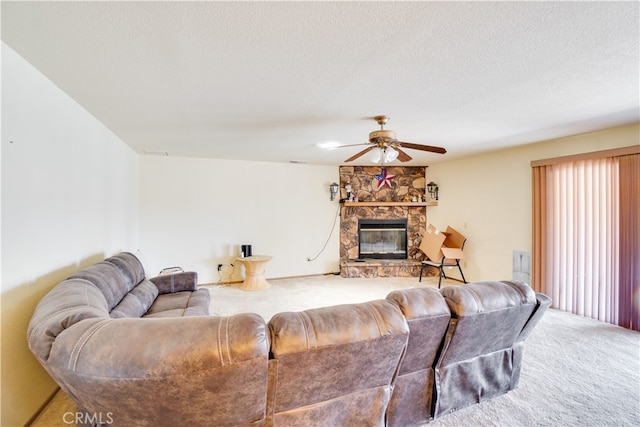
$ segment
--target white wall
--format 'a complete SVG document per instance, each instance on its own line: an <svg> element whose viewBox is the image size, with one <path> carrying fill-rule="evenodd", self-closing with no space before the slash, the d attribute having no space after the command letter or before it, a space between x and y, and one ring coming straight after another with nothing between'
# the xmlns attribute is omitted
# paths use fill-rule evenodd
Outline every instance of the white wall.
<svg viewBox="0 0 640 427"><path fill-rule="evenodd" d="M326 242L337 214L338 202L329 200L329 183L338 181L338 167L326 166L169 157L140 156L140 237L143 255L149 274L155 274L165 267L177 266L198 272L200 283L212 283L220 280L216 264L235 264L235 268L223 267L223 279L239 280L243 267L235 262L240 244L252 244L254 254L272 255L273 259L266 266L266 278L329 273L339 270L339 219L324 252L315 261L309 262L306 258L315 256Z"/></svg>
<svg viewBox="0 0 640 427"><path fill-rule="evenodd" d="M8 47L2 44L2 164L1 174L2 228L2 291L1 295L2 323L2 398L1 425L24 425L58 387L27 349L26 336L28 322L38 301L46 292L72 272L122 250L135 250L138 245L138 156L109 130Z"/></svg>
<svg viewBox="0 0 640 427"><path fill-rule="evenodd" d="M428 207L428 221L443 231L449 224L468 238L465 248L466 261L465 275L468 281L512 279L512 255L514 250L530 252L532 248L532 186L530 161L640 144L640 127L637 123L607 130L537 143L516 148L433 165L427 169L427 182L434 181L439 185L440 193L439 207ZM458 271L452 270L452 276L459 277Z"/></svg>

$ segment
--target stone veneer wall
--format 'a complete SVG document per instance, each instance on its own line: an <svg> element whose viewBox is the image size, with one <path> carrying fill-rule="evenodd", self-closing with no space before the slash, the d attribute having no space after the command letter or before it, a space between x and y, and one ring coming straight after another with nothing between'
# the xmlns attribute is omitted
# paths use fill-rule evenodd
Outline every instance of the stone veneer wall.
<svg viewBox="0 0 640 427"><path fill-rule="evenodd" d="M385 186L378 188L378 181L374 176L381 173L381 167L357 166L341 166L339 170L341 193L342 198L346 197L345 188L347 184L351 185L352 191L357 198L358 202L402 202L410 200L413 195L421 201L426 191L426 167L413 167L391 166L385 167L388 175L395 175L390 181L391 189ZM414 206L346 206L341 207L340 258L342 264L358 257L358 219L407 219L407 246L409 259L421 259L420 253L418 249L426 228L426 207L418 205ZM412 268L410 274L415 275L415 268Z"/></svg>

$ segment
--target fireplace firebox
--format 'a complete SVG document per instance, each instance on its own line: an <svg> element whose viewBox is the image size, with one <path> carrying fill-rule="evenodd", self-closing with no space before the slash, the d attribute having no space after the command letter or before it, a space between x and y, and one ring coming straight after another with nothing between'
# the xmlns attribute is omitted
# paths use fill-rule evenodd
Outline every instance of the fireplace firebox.
<svg viewBox="0 0 640 427"><path fill-rule="evenodd" d="M372 258L375 259L407 259L407 219L358 219L358 238L359 246L358 251L360 259Z"/></svg>

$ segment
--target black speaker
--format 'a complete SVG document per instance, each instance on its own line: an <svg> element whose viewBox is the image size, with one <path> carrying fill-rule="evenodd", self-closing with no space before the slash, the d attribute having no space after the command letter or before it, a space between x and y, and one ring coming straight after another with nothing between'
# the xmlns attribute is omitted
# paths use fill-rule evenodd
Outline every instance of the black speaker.
<svg viewBox="0 0 640 427"><path fill-rule="evenodd" d="M252 246L250 245L241 245L241 256L244 257L248 257L252 256Z"/></svg>

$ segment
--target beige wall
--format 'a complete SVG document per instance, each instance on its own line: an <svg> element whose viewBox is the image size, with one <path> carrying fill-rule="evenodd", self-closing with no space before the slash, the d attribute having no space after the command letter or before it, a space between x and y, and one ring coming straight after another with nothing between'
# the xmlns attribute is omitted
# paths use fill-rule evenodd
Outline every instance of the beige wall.
<svg viewBox="0 0 640 427"><path fill-rule="evenodd" d="M72 272L123 249L135 250L137 246L138 167L136 154L99 122L3 43L2 48L2 183L1 322L1 405L0 426L20 426L25 424L58 388L29 351L26 339L27 326L37 302L53 286Z"/></svg>
<svg viewBox="0 0 640 427"><path fill-rule="evenodd" d="M427 170L427 181L435 181L440 187L439 206L428 208L428 222L443 230L449 224L468 238L465 248L466 258L465 275L468 281L512 279L512 255L514 250L531 252L531 161L568 155L640 144L640 127L637 123L602 131L547 141L515 148L432 165ZM453 277L460 277L455 271L451 270Z"/></svg>
<svg viewBox="0 0 640 427"><path fill-rule="evenodd" d="M252 244L254 254L270 255L274 258L266 265L266 278L321 274L339 270L338 240L339 228L338 223L325 249L314 262L306 259L315 257L327 241L337 213L338 201L329 201L329 183L338 181L338 167L330 166L169 157L140 156L140 239L147 269L151 275L166 267L177 266L198 272L200 283L218 282L221 278L217 271L217 264L234 265L223 269L222 279L241 280L242 268L235 260L239 253L239 245Z"/></svg>

